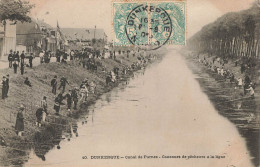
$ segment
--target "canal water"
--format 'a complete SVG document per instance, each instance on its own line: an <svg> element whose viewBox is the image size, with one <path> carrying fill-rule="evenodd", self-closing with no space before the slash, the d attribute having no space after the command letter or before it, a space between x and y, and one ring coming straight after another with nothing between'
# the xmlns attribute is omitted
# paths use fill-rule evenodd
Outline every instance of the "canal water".
<svg viewBox="0 0 260 167"><path fill-rule="evenodd" d="M70 167L74 166L81 167L85 166L128 167L138 166L143 167L147 166L152 167L164 166L195 167L221 167L219 166L228 167L234 166L239 167L252 167L251 158L246 146L244 138L240 136L238 131L234 125L216 111L206 95L201 90L196 78L188 68L183 58L174 50L169 50L168 54L160 63L152 65L145 70L136 73L134 77L130 79L128 84L121 85L110 92L103 95L94 105L89 108L89 112L72 127L73 132L69 139L64 139L58 146L46 153L44 157L39 158L32 149L29 160L24 166L31 166ZM99 156L119 156L119 159L95 159Z"/></svg>

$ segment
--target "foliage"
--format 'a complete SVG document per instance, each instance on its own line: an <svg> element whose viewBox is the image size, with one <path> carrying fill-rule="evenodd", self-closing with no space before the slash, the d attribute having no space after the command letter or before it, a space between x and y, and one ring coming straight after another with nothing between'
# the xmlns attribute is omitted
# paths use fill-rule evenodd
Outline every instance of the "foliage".
<svg viewBox="0 0 260 167"><path fill-rule="evenodd" d="M249 57L250 56L258 57L260 48L259 47L259 42L260 32L259 34L260 26L260 11L259 7L255 4L250 9L239 12L234 12L228 13L217 19L216 21L205 26L200 31L190 38L188 42L188 46L193 50L200 52L208 52L213 53L220 56L227 56L234 57L242 55L242 53Z"/></svg>
<svg viewBox="0 0 260 167"><path fill-rule="evenodd" d="M34 6L35 5L31 5L29 2L20 0L0 0L0 20L2 21L9 20L13 21L30 22L31 20L31 19L28 15L30 11Z"/></svg>

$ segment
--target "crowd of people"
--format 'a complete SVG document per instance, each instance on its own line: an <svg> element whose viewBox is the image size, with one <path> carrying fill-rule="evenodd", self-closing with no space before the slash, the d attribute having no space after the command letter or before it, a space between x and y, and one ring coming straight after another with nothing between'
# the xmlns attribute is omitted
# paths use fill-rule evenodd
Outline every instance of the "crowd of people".
<svg viewBox="0 0 260 167"><path fill-rule="evenodd" d="M229 79L230 84L236 84L235 89L243 89L244 95L245 96L249 94L250 98L254 98L255 94L254 88L255 90L256 83L253 83L248 74L246 74L246 71L249 71L256 66L255 62L250 58L243 56L242 55L241 59L235 61L233 65L237 67L240 62L240 73L238 72L233 71L227 67L226 66L228 63L228 58L226 57L221 57L215 56L217 57L211 57L201 56L198 54L197 56L198 62L202 64L208 68L212 72L217 74L225 80ZM234 75L237 74L236 76Z"/></svg>
<svg viewBox="0 0 260 167"><path fill-rule="evenodd" d="M138 54L134 51L132 55L137 58L135 62L129 66L124 66L121 70L119 67L115 67L111 70L107 70L105 66L102 65L102 59L108 58L116 60L115 51L110 53L109 57L105 57L105 53L99 54L84 49L80 51L76 50L72 50L68 53L58 50L55 55L56 59L56 62L65 63L70 60L72 63L76 62L82 65L82 67L91 72L97 71L98 67L99 69L106 74L106 87L116 82L120 79L120 76L126 75L126 74L135 70L144 68L146 66L147 62L156 57L149 54L147 57L141 54ZM87 77L82 81L80 85L76 86L71 84L67 79L66 76L61 76L60 78L56 75L54 75L50 82L51 91L54 96L53 100L54 102L53 110L55 111L55 115L58 116L60 115L61 106L66 104L67 112L66 110L67 116L72 116L72 110L78 110L78 105L87 102L90 94L96 95L96 85L95 81L90 81ZM22 75L24 74L24 70L21 69L26 65L24 59L27 58L29 59L29 67L33 67L32 61L34 57L32 53L30 56L25 56L24 52L20 55L18 51L14 52L10 51L8 58L9 62L9 67L14 68L14 72L17 73L17 67L20 66ZM35 112L36 120L36 126L41 127L46 120L46 117L52 112L49 112L50 108L47 101L47 97L43 95L40 106L37 106L36 113ZM24 129L24 119L23 112L26 108L22 105L21 105L17 114L16 118L15 129L18 135L21 136ZM9 83L9 75L3 76L2 85L2 98L4 99L8 97ZM53 55L48 51L41 51L39 54L40 59L40 63L50 63L50 60ZM24 82L26 86L32 87L33 85L27 76ZM129 58L130 51L126 51L127 55L126 57ZM120 51L119 55L120 54L125 53ZM69 88L66 86L69 85Z"/></svg>

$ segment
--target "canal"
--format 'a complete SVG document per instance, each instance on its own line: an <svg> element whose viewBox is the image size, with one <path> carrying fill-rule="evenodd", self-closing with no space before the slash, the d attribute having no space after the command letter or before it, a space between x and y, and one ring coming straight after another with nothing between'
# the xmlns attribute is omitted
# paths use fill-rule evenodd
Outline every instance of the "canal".
<svg viewBox="0 0 260 167"><path fill-rule="evenodd" d="M222 116L216 111L206 95L201 89L193 74L188 68L183 58L174 50L170 50L162 61L149 67L144 71L137 72L134 77L129 80L128 84L124 84L105 94L92 106L88 110L88 114L79 119L77 123L71 127L73 132L68 139L68 135L64 134L65 139L60 142L59 146L49 151L42 157L36 156L34 150L31 151L29 160L24 166L43 166L68 167L75 166L80 167L86 166L127 167L138 166L142 167L146 166L153 167L163 166L196 167L208 166L215 167L229 167L233 166L240 167L252 167L251 158L246 146L245 140L239 133L236 127L226 118ZM97 159L101 156L119 156L119 159Z"/></svg>

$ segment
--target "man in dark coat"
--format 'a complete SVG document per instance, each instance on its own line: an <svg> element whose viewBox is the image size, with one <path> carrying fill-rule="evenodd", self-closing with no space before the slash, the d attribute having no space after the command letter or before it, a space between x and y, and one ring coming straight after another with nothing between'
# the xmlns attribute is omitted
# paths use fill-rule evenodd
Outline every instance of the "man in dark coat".
<svg viewBox="0 0 260 167"><path fill-rule="evenodd" d="M21 105L17 114L16 120L15 129L18 135L18 136L22 136L22 131L24 131L24 120L23 113L24 109L23 105Z"/></svg>
<svg viewBox="0 0 260 167"><path fill-rule="evenodd" d="M37 109L36 112L36 126L37 126L41 127L41 123L43 112L43 108L41 107Z"/></svg>
<svg viewBox="0 0 260 167"><path fill-rule="evenodd" d="M6 79L6 88L5 97L8 97L9 87L9 74L7 74Z"/></svg>
<svg viewBox="0 0 260 167"><path fill-rule="evenodd" d="M22 76L24 73L24 63L21 63L21 68L20 66L21 74Z"/></svg>
<svg viewBox="0 0 260 167"><path fill-rule="evenodd" d="M71 94L74 105L74 110L78 109L77 108L78 98L78 93L77 92L78 88L75 88L73 89Z"/></svg>
<svg viewBox="0 0 260 167"><path fill-rule="evenodd" d="M56 74L52 80L51 79L52 92L55 96L56 95L57 83L57 78Z"/></svg>
<svg viewBox="0 0 260 167"><path fill-rule="evenodd" d="M24 82L24 84L29 85L27 86L32 87L31 82L30 82L28 77L27 76Z"/></svg>
<svg viewBox="0 0 260 167"><path fill-rule="evenodd" d="M15 60L13 65L14 69L14 72L16 75L18 66Z"/></svg>
<svg viewBox="0 0 260 167"><path fill-rule="evenodd" d="M29 60L30 68L34 67L33 66L33 62L32 64L33 60L33 57L34 59L33 54L32 52L28 58Z"/></svg>
<svg viewBox="0 0 260 167"><path fill-rule="evenodd" d="M22 63L24 63L25 55L23 50L21 56L20 54L21 62Z"/></svg>
<svg viewBox="0 0 260 167"><path fill-rule="evenodd" d="M12 68L12 64L14 56L13 55L12 50L10 50L10 54L8 55L9 67L10 68Z"/></svg>
<svg viewBox="0 0 260 167"><path fill-rule="evenodd" d="M14 58L15 56L15 61L17 61L18 65L19 68L20 60L19 51L18 51L16 52Z"/></svg>
<svg viewBox="0 0 260 167"><path fill-rule="evenodd" d="M60 60L61 56L61 51L59 50L57 50L56 55L56 61L59 62L60 62L61 58Z"/></svg>
<svg viewBox="0 0 260 167"><path fill-rule="evenodd" d="M70 110L71 109L72 101L72 97L71 90L69 90L69 91L65 96L66 99L67 97L67 109Z"/></svg>
<svg viewBox="0 0 260 167"><path fill-rule="evenodd" d="M60 107L61 104L63 99L62 93L58 93L60 94L55 98L54 110L57 112L54 114L59 115Z"/></svg>
<svg viewBox="0 0 260 167"><path fill-rule="evenodd" d="M6 95L6 86L7 88L6 78L4 75L3 78L1 85L2 83L2 99L5 99Z"/></svg>
<svg viewBox="0 0 260 167"><path fill-rule="evenodd" d="M60 85L59 89L62 88L62 93L64 93L65 92L66 84L69 84L66 78L63 76L60 80Z"/></svg>

